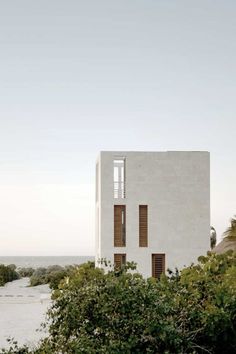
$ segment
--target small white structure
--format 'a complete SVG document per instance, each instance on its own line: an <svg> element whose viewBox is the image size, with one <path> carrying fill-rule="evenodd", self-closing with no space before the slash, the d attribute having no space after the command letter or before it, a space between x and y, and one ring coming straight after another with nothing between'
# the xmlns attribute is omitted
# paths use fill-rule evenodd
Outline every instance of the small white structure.
<svg viewBox="0 0 236 354"><path fill-rule="evenodd" d="M118 266L127 261L133 261L137 263L137 269L146 277L152 276L157 277L168 268L173 270L195 262L199 256L205 254L210 247L209 233L210 225L210 157L208 152L123 152L101 152L98 158L96 168L96 265L100 265L100 260L105 258Z"/></svg>

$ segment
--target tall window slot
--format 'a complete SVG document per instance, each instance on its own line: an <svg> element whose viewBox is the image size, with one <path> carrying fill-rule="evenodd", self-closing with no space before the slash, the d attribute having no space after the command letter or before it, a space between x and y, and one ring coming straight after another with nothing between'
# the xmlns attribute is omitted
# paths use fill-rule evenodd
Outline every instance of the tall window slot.
<svg viewBox="0 0 236 354"><path fill-rule="evenodd" d="M122 199L125 198L125 158L118 158L120 159L115 159L113 162L113 171L114 191L114 197L115 199L122 198Z"/></svg>
<svg viewBox="0 0 236 354"><path fill-rule="evenodd" d="M99 166L97 162L96 167L96 202L98 201L99 195Z"/></svg>
<svg viewBox="0 0 236 354"><path fill-rule="evenodd" d="M124 205L115 205L114 208L114 247L125 247L126 245L126 206Z"/></svg>
<svg viewBox="0 0 236 354"><path fill-rule="evenodd" d="M122 268L120 267L126 263L126 254L114 254L114 267L117 268Z"/></svg>
<svg viewBox="0 0 236 354"><path fill-rule="evenodd" d="M152 277L159 279L160 279L161 274L165 272L165 254L152 254Z"/></svg>
<svg viewBox="0 0 236 354"><path fill-rule="evenodd" d="M139 247L147 247L148 245L148 206L146 205L139 205Z"/></svg>

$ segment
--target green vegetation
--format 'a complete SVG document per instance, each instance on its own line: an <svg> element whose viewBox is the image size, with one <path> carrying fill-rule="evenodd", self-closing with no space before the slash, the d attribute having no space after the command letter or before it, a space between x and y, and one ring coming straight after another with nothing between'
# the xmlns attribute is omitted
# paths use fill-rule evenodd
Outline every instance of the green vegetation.
<svg viewBox="0 0 236 354"><path fill-rule="evenodd" d="M230 240L234 240L235 242L236 238L236 216L231 219L231 224L224 233L224 237Z"/></svg>
<svg viewBox="0 0 236 354"><path fill-rule="evenodd" d="M16 271L16 266L11 264L11 265L6 266L2 264L0 264L0 286L3 286L8 282L18 279L19 277L18 273Z"/></svg>
<svg viewBox="0 0 236 354"><path fill-rule="evenodd" d="M68 266L64 267L57 265L50 266L46 268L42 267L34 269L30 267L26 268L21 268L17 269L15 265L13 264L6 266L0 264L0 286L4 286L8 282L24 277L30 277L30 286L35 286L45 284L49 284L50 288L54 290L58 289L58 286L63 279L73 273L78 266ZM95 264L92 261L91 264Z"/></svg>
<svg viewBox="0 0 236 354"><path fill-rule="evenodd" d="M43 284L49 284L50 288L54 290L58 288L58 286L62 279L63 279L71 273L76 266L69 266L63 267L58 265L54 265L46 268L41 267L36 269L33 273L30 278L30 286L35 286Z"/></svg>
<svg viewBox="0 0 236 354"><path fill-rule="evenodd" d="M198 353L231 354L236 353L236 254L230 251L224 255L209 254L205 257L200 257L198 264L186 268L179 272L171 273L167 276L162 276L160 282L152 278L147 280L135 272L135 264L130 264L119 270L112 270L105 274L102 270L94 268L93 264L85 264L72 270L70 276L61 281L58 290L54 291L54 302L48 314L49 328L49 336L40 343L38 349L16 348L5 353L57 354L104 353L112 354L122 353L126 354L137 353L194 354Z"/></svg>
<svg viewBox="0 0 236 354"><path fill-rule="evenodd" d="M25 268L20 268L19 267L18 272L20 276L21 277L31 277L33 274L35 270L35 269L31 267L27 267Z"/></svg>
<svg viewBox="0 0 236 354"><path fill-rule="evenodd" d="M32 267L16 269L16 267L14 264L6 266L0 264L0 286L4 286L8 282L18 279L22 277L30 277L30 286L35 286L45 284L49 284L50 288L54 290L57 289L59 284L64 277L68 276L75 267L76 266L71 266L63 267L56 265L50 266L46 268L41 267L36 269L30 268Z"/></svg>
<svg viewBox="0 0 236 354"><path fill-rule="evenodd" d="M68 266L64 267L57 265L54 265L46 267L41 267L34 269L30 267L31 268L20 268L18 271L19 277L29 277L30 279L30 286L36 286L44 284L49 284L50 288L54 290L58 288L58 286L62 279L71 274L71 272L78 266Z"/></svg>

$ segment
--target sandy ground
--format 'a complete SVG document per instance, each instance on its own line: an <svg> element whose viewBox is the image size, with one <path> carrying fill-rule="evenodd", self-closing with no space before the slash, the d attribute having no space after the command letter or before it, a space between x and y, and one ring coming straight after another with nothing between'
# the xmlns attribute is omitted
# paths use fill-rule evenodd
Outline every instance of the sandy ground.
<svg viewBox="0 0 236 354"><path fill-rule="evenodd" d="M40 324L44 322L47 309L50 305L50 288L46 285L42 285L35 287L28 287L29 281L27 277L7 284L3 287L0 287L0 348L7 347L6 339L10 337L18 341L19 344L27 344L32 345L45 335L43 332L37 331L37 329L40 329Z"/></svg>

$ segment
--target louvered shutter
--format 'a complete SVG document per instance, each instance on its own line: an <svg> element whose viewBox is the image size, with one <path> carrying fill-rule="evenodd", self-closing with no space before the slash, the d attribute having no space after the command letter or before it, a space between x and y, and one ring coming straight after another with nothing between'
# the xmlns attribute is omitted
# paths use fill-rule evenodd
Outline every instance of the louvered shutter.
<svg viewBox="0 0 236 354"><path fill-rule="evenodd" d="M126 243L125 236L126 230L125 226L126 220L125 221L126 218L125 213L126 215L126 210L125 205L115 205L114 208L114 247L124 247Z"/></svg>
<svg viewBox="0 0 236 354"><path fill-rule="evenodd" d="M146 205L140 205L139 208L139 246L142 247L147 247L148 245L148 206Z"/></svg>
<svg viewBox="0 0 236 354"><path fill-rule="evenodd" d="M114 254L114 264L115 268L119 268L126 263L126 254Z"/></svg>
<svg viewBox="0 0 236 354"><path fill-rule="evenodd" d="M161 274L165 272L165 254L153 254L152 257L152 275L155 279L156 278L160 279Z"/></svg>

